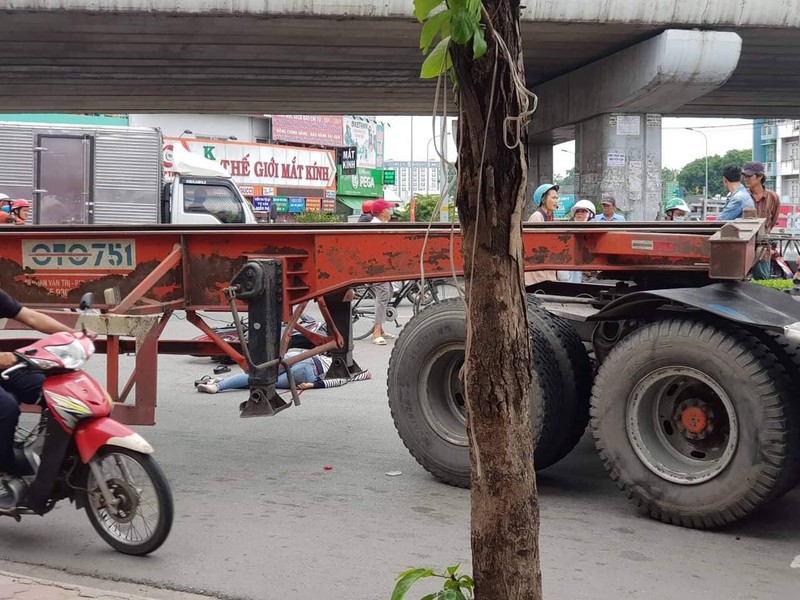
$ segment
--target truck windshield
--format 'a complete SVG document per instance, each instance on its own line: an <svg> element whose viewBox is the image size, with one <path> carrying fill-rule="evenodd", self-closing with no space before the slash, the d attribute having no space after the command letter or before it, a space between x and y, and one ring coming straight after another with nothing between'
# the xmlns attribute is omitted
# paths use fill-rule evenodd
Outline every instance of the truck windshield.
<svg viewBox="0 0 800 600"><path fill-rule="evenodd" d="M242 199L229 187L225 185L185 183L184 188L184 211L188 213L200 213L211 214L223 223L245 223L245 209Z"/></svg>

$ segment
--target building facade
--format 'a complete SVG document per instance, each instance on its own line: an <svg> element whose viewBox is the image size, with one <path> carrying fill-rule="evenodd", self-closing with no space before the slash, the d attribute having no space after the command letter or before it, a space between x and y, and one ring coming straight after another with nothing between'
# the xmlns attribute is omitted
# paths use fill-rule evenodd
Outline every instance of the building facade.
<svg viewBox="0 0 800 600"><path fill-rule="evenodd" d="M441 190L442 174L441 164L438 159L426 161L386 161L384 165L385 169L394 170L396 174L395 178L396 184L386 187L394 192L404 201L409 201L415 195L439 194Z"/></svg>
<svg viewBox="0 0 800 600"><path fill-rule="evenodd" d="M793 120L758 120L754 122L754 159L765 164L766 187L775 190L780 195L782 215L777 227L800 228L800 119Z"/></svg>

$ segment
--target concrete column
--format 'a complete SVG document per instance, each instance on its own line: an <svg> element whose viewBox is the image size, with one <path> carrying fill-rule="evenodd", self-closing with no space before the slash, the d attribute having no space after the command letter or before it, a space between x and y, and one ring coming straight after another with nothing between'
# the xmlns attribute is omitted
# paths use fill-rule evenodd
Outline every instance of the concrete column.
<svg viewBox="0 0 800 600"><path fill-rule="evenodd" d="M590 199L599 205L603 196L616 197L618 210L630 221L654 221L658 215L662 198L661 165L661 114L617 113L596 116L576 124L576 187L578 199Z"/></svg>
<svg viewBox="0 0 800 600"><path fill-rule="evenodd" d="M554 174L553 171L553 144L544 144L528 143L528 152L527 202L524 217L526 220L536 208L532 202L533 193L538 186L543 183L552 182Z"/></svg>

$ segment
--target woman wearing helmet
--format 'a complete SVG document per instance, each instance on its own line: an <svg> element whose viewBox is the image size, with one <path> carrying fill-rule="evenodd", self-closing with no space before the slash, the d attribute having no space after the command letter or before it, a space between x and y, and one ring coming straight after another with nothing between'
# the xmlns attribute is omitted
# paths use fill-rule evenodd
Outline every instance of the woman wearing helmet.
<svg viewBox="0 0 800 600"><path fill-rule="evenodd" d="M13 224L18 225L25 225L29 216L30 208L30 201L23 199L14 199L11 204L11 210L10 214Z"/></svg>
<svg viewBox="0 0 800 600"><path fill-rule="evenodd" d="M533 201L536 209L527 221L532 222L546 222L555 220L553 214L558 206L558 194L559 186L552 183L544 183L537 188L533 195ZM538 271L529 271L524 274L525 284L527 286L546 281L556 281L556 271L548 271L540 270Z"/></svg>
<svg viewBox="0 0 800 600"><path fill-rule="evenodd" d="M680 198L676 197L668 200L665 205L665 218L669 221L683 221L685 218L691 211L690 207Z"/></svg>
<svg viewBox="0 0 800 600"><path fill-rule="evenodd" d="M572 221L579 222L588 222L594 219L596 212L596 207L590 200L580 200L571 207ZM583 272L579 271L557 271L557 280L562 282L575 283L582 283L583 279Z"/></svg>
<svg viewBox="0 0 800 600"><path fill-rule="evenodd" d="M0 193L0 224L11 224L12 220L10 215L11 207L10 209L11 200L9 196L3 193Z"/></svg>

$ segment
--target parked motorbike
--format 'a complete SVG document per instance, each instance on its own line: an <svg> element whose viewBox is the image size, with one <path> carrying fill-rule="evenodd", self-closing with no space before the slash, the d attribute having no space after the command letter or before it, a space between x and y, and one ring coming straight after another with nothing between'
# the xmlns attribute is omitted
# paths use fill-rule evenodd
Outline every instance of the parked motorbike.
<svg viewBox="0 0 800 600"><path fill-rule="evenodd" d="M153 448L143 437L111 418L113 402L103 386L81 369L94 352L94 343L85 333L55 333L15 352L18 363L0 373L5 381L14 372L30 369L42 372L45 376L40 402L42 409L40 422L30 431L18 427L14 443L16 470L20 478L7 477L6 484L17 495L17 507L0 512L19 521L22 515L45 515L60 501L68 498L78 509L83 508L98 534L117 551L132 555L146 555L161 546L170 532L174 511L170 487L162 471L152 456ZM87 308L91 300L85 298L80 307Z"/></svg>

